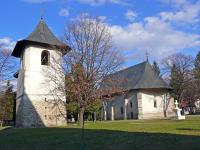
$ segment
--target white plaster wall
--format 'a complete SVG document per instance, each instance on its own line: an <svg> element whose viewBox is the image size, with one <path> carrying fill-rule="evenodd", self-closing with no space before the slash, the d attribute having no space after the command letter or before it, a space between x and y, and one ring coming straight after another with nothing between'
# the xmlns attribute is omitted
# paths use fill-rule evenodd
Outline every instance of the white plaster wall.
<svg viewBox="0 0 200 150"><path fill-rule="evenodd" d="M29 95L40 95L52 95L57 98L59 93L59 99L64 99L65 97L61 91L62 90L57 90L59 85L59 89L63 89L63 92L65 87L64 84L64 80L65 80L61 65L61 58L62 54L58 50L39 48L41 47L27 47L24 53L24 61L23 59L24 65L24 70L25 74L24 83L24 92ZM50 66L47 66L41 65L41 54L43 50L48 50L50 54Z"/></svg>
<svg viewBox="0 0 200 150"><path fill-rule="evenodd" d="M112 98L111 101L108 101L107 110L107 119L110 120L111 120L111 108L113 105L114 109L114 119L117 120L122 120L124 119L125 107L125 99L129 100L128 101L126 108L127 115L127 119L131 119L131 112L133 113L133 117L132 119L136 119L138 117L137 100L136 93L135 91L131 91L131 93L130 91L124 99L124 96L122 95L117 95ZM123 115L121 112L121 106L123 109ZM130 102L132 102L132 107L131 109Z"/></svg>
<svg viewBox="0 0 200 150"><path fill-rule="evenodd" d="M127 95L126 99L128 99L128 103L126 107L128 108L126 108L127 110L127 117L128 119L136 119L138 116L138 111L137 96L137 92L135 91L130 91ZM131 113L132 111L133 115L133 118L132 118ZM131 101L132 103L132 109L131 106Z"/></svg>
<svg viewBox="0 0 200 150"><path fill-rule="evenodd" d="M142 100L142 116L144 119L147 118L157 118L164 117L164 111L165 101L165 97L167 93L167 92L159 90L143 90L142 92L141 90ZM173 111L173 101L172 98L169 102L167 109L167 113L172 115ZM154 107L154 98L157 102L157 107Z"/></svg>
<svg viewBox="0 0 200 150"><path fill-rule="evenodd" d="M122 119L124 118L124 114L121 114L121 107L125 108L124 107L124 99L122 95L118 95L114 96L111 100L111 101L108 102L107 111L108 118L110 121L112 117L111 117L112 115L111 110L112 112L111 108L113 105L114 111L114 119L117 120Z"/></svg>
<svg viewBox="0 0 200 150"><path fill-rule="evenodd" d="M138 118L143 119L162 118L164 117L164 110L166 93L168 95L167 98L167 109L166 113L167 117L175 116L174 115L174 110L173 112L174 106L174 102L173 98L171 98L169 93L167 91L156 89L158 90L152 90L148 89L150 90L130 91L126 96L118 95L114 96L109 102L108 100L107 111L107 119L110 120L111 120L111 107L114 106L114 113L115 111L114 117L116 120L120 119L124 119L124 114L121 114L121 108L122 106L124 111L124 99L128 99L128 103L126 107L127 115L127 119L138 119ZM141 97L141 101L140 106L141 104L141 111L139 115L138 103L138 99L137 96L138 92L140 93ZM157 103L157 106L158 107L154 108L154 99L156 99ZM130 104L132 101L132 109L130 105ZM131 111L133 114L133 118L131 116Z"/></svg>
<svg viewBox="0 0 200 150"><path fill-rule="evenodd" d="M161 112L163 110L164 94L160 93L150 92L142 92L142 107L143 113L154 113ZM154 98L157 102L157 106L155 109L154 106Z"/></svg>
<svg viewBox="0 0 200 150"><path fill-rule="evenodd" d="M44 125L49 126L62 125L66 124L66 116L65 103L62 103L66 100L65 95L65 77L61 65L61 61L62 53L57 50L41 48L42 47L34 47L30 46L25 48L23 55L20 57L22 58L20 72L18 77L17 94L18 98L17 99L17 125L22 126L28 127L43 123ZM48 66L41 65L41 54L43 50L49 51L50 55L50 65Z"/></svg>
<svg viewBox="0 0 200 150"><path fill-rule="evenodd" d="M21 97L23 94L24 86L23 82L24 74L22 68L19 72L17 82L17 96L16 94L17 99Z"/></svg>

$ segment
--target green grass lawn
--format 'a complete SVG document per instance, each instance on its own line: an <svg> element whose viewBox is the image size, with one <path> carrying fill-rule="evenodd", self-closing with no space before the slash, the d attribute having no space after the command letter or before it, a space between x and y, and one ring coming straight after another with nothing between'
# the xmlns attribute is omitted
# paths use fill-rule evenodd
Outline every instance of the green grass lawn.
<svg viewBox="0 0 200 150"><path fill-rule="evenodd" d="M84 138L83 139L81 129L77 128L75 125L71 125L65 128L45 128L23 129L18 129L12 128L1 130L0 128L0 150L200 150L200 116L194 116L182 121L166 120L144 120L122 121L112 121L92 123L93 122L87 122L85 126Z"/></svg>

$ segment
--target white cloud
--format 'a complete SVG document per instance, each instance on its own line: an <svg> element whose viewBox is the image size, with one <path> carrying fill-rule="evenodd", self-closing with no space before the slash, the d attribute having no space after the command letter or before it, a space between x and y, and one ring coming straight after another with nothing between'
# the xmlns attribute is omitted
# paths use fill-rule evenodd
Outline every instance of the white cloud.
<svg viewBox="0 0 200 150"><path fill-rule="evenodd" d="M176 8L180 8L186 6L190 4L188 0L160 0L165 4L170 5L172 7Z"/></svg>
<svg viewBox="0 0 200 150"><path fill-rule="evenodd" d="M166 4L171 6L171 11L167 11L158 13L157 15L144 18L141 22L137 22L131 23L125 26L117 25L110 25L111 31L115 44L128 55L128 58L135 59L144 59L146 50L150 53L151 58L158 60L160 60L166 56L192 48L198 48L200 45L200 34L190 33L185 31L180 28L175 28L178 26L174 26L174 22L177 25L186 25L186 26L195 24L200 22L200 0L191 1L187 0L162 0ZM135 17L137 17L136 13L129 10L124 16L131 21L134 21Z"/></svg>
<svg viewBox="0 0 200 150"><path fill-rule="evenodd" d="M87 3L93 5L100 5L106 3L106 0L77 0L81 3Z"/></svg>
<svg viewBox="0 0 200 150"><path fill-rule="evenodd" d="M33 3L41 3L55 1L53 0L23 0L24 2Z"/></svg>
<svg viewBox="0 0 200 150"><path fill-rule="evenodd" d="M69 16L69 10L65 8L62 8L59 12L59 16L64 16L65 17Z"/></svg>
<svg viewBox="0 0 200 150"><path fill-rule="evenodd" d="M98 16L99 19L103 21L104 21L108 18L105 16Z"/></svg>
<svg viewBox="0 0 200 150"><path fill-rule="evenodd" d="M110 3L121 5L127 6L131 6L133 5L129 2L127 1L129 0L110 0Z"/></svg>
<svg viewBox="0 0 200 150"><path fill-rule="evenodd" d="M174 53L179 52L185 49L200 46L200 35L182 32L183 31L178 31L171 26L170 24L163 21L156 17L147 17L149 18L145 18L143 22L140 22L132 23L126 26L122 26L118 25L110 26L113 39L115 43L119 48L119 49L123 50L129 54L131 53L131 56L128 57L132 58L134 57L137 58L144 58L145 56L145 52L148 51L153 59L161 60L163 58Z"/></svg>
<svg viewBox="0 0 200 150"><path fill-rule="evenodd" d="M11 38L5 37L4 38L0 38L0 44L1 48L11 50L14 48L15 44L15 43Z"/></svg>
<svg viewBox="0 0 200 150"><path fill-rule="evenodd" d="M167 0L164 2L172 7L176 8L175 11L161 12L159 15L161 18L162 19L165 21L175 22L179 24L186 23L192 24L196 23L200 21L199 16L200 18L200 0L198 0L193 3L191 2L193 1L181 0Z"/></svg>
<svg viewBox="0 0 200 150"><path fill-rule="evenodd" d="M137 16L137 13L131 10L128 10L125 14L126 19L127 19L132 22L134 21Z"/></svg>

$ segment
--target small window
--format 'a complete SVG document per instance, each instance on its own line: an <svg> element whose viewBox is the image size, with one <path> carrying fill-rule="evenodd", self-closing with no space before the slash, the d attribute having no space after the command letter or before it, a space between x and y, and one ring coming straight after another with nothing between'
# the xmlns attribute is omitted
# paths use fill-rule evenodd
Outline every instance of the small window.
<svg viewBox="0 0 200 150"><path fill-rule="evenodd" d="M157 108L157 101L158 100L154 99L154 108Z"/></svg>
<svg viewBox="0 0 200 150"><path fill-rule="evenodd" d="M125 113L123 111L123 107L121 107L121 114Z"/></svg>
<svg viewBox="0 0 200 150"><path fill-rule="evenodd" d="M45 51L42 51L41 58L41 65L47 65L48 66L49 65L49 61L50 55L48 51L47 50L43 50Z"/></svg>
<svg viewBox="0 0 200 150"><path fill-rule="evenodd" d="M132 109L132 102L130 102L130 106Z"/></svg>

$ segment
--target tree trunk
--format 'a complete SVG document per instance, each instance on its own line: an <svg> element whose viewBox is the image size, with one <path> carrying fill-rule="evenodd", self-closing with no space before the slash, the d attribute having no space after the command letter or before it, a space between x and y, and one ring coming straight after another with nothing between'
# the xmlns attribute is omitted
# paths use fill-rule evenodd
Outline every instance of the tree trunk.
<svg viewBox="0 0 200 150"><path fill-rule="evenodd" d="M6 106L6 101L4 101L4 105L5 103L4 108L2 116L1 127L5 126L4 125L4 121L6 120L6 110L7 104Z"/></svg>
<svg viewBox="0 0 200 150"><path fill-rule="evenodd" d="M95 111L93 115L94 115L94 121L95 123L97 119L97 115Z"/></svg>
<svg viewBox="0 0 200 150"><path fill-rule="evenodd" d="M79 111L79 115L78 126L82 128L84 128L84 108L80 108Z"/></svg>
<svg viewBox="0 0 200 150"><path fill-rule="evenodd" d="M164 115L165 119L167 116L167 112L168 111L164 110Z"/></svg>
<svg viewBox="0 0 200 150"><path fill-rule="evenodd" d="M3 126L3 120L0 120L0 128L4 127Z"/></svg>

